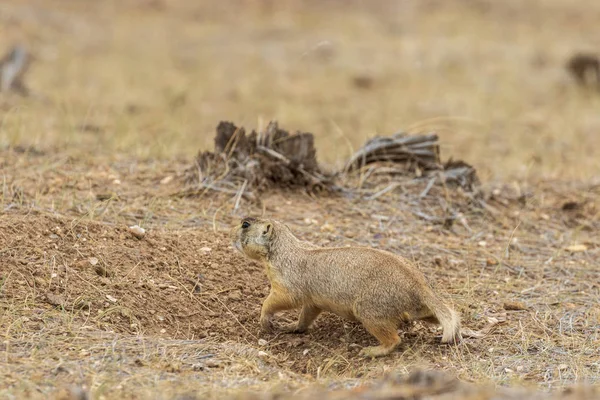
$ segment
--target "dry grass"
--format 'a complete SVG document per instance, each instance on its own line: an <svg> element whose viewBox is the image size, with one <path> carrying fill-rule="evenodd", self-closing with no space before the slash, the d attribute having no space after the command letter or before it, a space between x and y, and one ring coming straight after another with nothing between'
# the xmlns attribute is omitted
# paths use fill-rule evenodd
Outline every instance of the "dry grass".
<svg viewBox="0 0 600 400"><path fill-rule="evenodd" d="M76 3L31 2L27 5L11 1L3 3L3 49L16 39L29 44L40 60L33 68L29 85L48 97L50 103L17 102L7 109L2 129L2 144L27 142L42 147L99 148L109 154L115 151L142 157L192 156L200 148L210 148L215 122L228 119L250 128L277 119L281 125L316 133L320 149L337 149L329 153L321 151L322 160L329 163L340 162L374 133L390 134L400 129L439 132L448 147L444 152L472 162L488 178L566 177L584 180L600 168L592 152L599 123L596 114L599 100L574 90L562 67L567 55L578 49L594 49L593 31L600 6L585 2L533 1L524 6L515 0L498 4L487 2L378 2L378 6L337 9L334 2L327 6L272 5L271 12L260 2L234 2L229 13L215 5L197 6L190 2L169 3L157 9L148 1L104 2L84 6ZM358 89L352 82L356 76L372 78L371 89Z"/></svg>
<svg viewBox="0 0 600 400"><path fill-rule="evenodd" d="M598 48L594 34L600 14L600 5L581 0L404 2L347 3L234 1L221 4L140 0L93 2L8 0L0 5L0 50L18 40L30 47L38 58L28 77L29 86L41 96L27 99L2 94L0 129L0 256L6 260L0 266L0 397L45 397L67 384L83 385L97 398L194 395L216 397L246 389L300 389L315 384L348 387L371 382L387 371L407 372L420 365L445 370L468 382L556 389L582 382L599 383L600 332L597 232L600 228L598 134L600 97L576 89L562 67L570 52ZM414 260L457 305L468 328L479 331L493 318L501 321L491 333L454 348L436 347L432 328L418 326L404 335L405 347L388 359L369 361L357 358L358 349L372 341L360 327L332 317L323 317L305 342L285 335L261 335L256 322L265 279L260 269L230 255L222 236L225 229L241 213L264 213L286 220L303 238L321 244L365 244L399 252ZM424 199L416 199L412 189L393 191L371 201L275 193L266 195L261 209L246 203L234 214L235 198L211 195L196 199L177 197L183 173L199 150L212 148L214 127L222 119L253 129L277 119L282 127L315 133L320 161L338 167L373 134L437 131L444 155L463 159L476 167L495 213L472 207L459 194L435 187ZM205 295L195 295L184 279L209 268L221 273ZM98 253L117 273L118 279L101 278L76 263ZM91 298L90 310L54 307L41 300L46 293L60 294L73 305L80 295ZM148 228L154 241L137 246L120 236L124 226L134 224ZM200 314L186 319L152 323L149 306L173 315L185 306ZM174 286L143 302L136 298L141 281ZM118 307L133 310L131 314L106 304L105 293L123 293ZM57 242L54 224L86 236L87 244L71 233ZM238 299L229 292L234 285L257 290ZM507 311L504 303L521 303L525 310ZM23 154L5 146L34 147ZM571 245L583 245L577 253L567 250ZM211 246L210 256L197 249ZM106 239L102 231L117 232ZM450 214L455 224L444 225Z"/></svg>

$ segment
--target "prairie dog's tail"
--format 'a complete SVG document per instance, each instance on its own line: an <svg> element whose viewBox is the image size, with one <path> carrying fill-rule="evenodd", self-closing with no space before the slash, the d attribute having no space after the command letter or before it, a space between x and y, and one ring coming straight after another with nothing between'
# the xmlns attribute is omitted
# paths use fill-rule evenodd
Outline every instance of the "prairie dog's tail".
<svg viewBox="0 0 600 400"><path fill-rule="evenodd" d="M425 303L442 327L443 331L441 342L444 343L458 343L463 339L460 330L460 315L441 301L433 292L425 299Z"/></svg>

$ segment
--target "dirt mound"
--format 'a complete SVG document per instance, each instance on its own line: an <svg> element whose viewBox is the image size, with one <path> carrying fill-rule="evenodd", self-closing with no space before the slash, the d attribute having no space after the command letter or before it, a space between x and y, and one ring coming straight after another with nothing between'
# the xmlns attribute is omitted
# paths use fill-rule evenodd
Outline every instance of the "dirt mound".
<svg viewBox="0 0 600 400"><path fill-rule="evenodd" d="M101 330L133 335L147 335L177 339L200 339L257 344L260 337L274 342L269 349L276 355L294 347L293 355L286 354L286 365L293 370L305 372L322 362L333 348L349 357L358 357L358 349L373 343L368 334L356 324L344 322L334 315L324 316L321 320L326 329L317 329L308 336L292 336L280 342L278 333L262 334L259 330L260 305L268 293L268 281L261 266L243 259L233 251L225 234L218 232L198 230L173 231L165 232L149 230L140 241L125 227L32 212L25 215L20 213L6 214L0 217L0 248L4 249L0 272L4 279L1 296L15 303L23 303L32 298L38 306L60 309L72 313L75 320ZM292 321L294 315L284 313L278 321L283 324ZM310 349L311 357L303 356L303 349Z"/></svg>
<svg viewBox="0 0 600 400"><path fill-rule="evenodd" d="M1 295L19 302L33 295L37 302L66 310L102 329L132 334L163 334L173 337L200 338L210 336L237 338L248 335L243 324L255 317L261 300L267 293L267 283L259 267L240 262L222 233L194 231L164 233L150 230L143 239L137 240L125 226L113 226L100 223L34 213L25 215L19 214L5 215L0 218L0 235L3 251L2 275L6 277Z"/></svg>

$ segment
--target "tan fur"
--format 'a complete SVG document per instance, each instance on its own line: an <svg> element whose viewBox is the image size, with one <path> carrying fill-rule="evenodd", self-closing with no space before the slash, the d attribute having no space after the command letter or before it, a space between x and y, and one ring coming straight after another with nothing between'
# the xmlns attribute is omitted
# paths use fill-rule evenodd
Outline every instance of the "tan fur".
<svg viewBox="0 0 600 400"><path fill-rule="evenodd" d="M442 324L443 330L442 343L455 343L461 341L459 316L433 292L422 273L403 258L390 252L365 247L321 248L297 239L286 225L274 220L250 218L245 218L231 230L231 239L236 249L249 258L263 262L272 288L262 307L260 321L261 327L266 330L272 329L272 319L275 313L290 309L301 308L299 320L289 331L294 332L305 332L322 311L329 311L348 319L360 321L369 332L379 340L380 345L363 349L362 354L370 357L383 356L394 350L401 341L396 330L400 324L408 320L423 320Z"/></svg>

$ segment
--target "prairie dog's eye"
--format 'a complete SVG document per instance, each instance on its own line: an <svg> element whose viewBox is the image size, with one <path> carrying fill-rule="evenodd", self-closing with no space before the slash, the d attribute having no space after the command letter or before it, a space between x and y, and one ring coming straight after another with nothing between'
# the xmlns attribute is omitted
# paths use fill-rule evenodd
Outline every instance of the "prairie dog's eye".
<svg viewBox="0 0 600 400"><path fill-rule="evenodd" d="M244 229L246 229L250 227L250 223L246 221L244 221L241 226Z"/></svg>

